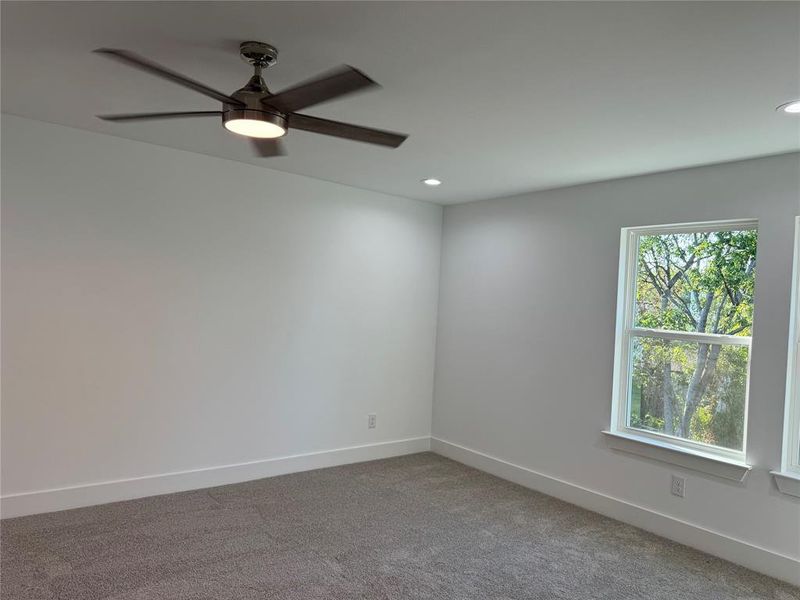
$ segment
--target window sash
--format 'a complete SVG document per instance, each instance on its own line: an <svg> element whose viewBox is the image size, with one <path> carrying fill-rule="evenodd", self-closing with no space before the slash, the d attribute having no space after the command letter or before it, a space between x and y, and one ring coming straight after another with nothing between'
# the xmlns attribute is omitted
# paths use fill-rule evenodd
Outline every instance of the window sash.
<svg viewBox="0 0 800 600"><path fill-rule="evenodd" d="M749 394L749 375L752 353L748 351L748 379L745 397L742 450L731 449L664 433L629 426L632 399L630 396L631 382L633 375L633 355L631 351L634 338L662 339L695 343L707 343L728 346L746 346L750 351L752 338L746 337L728 336L716 334L699 334L687 332L678 332L663 330L636 329L629 330L624 337L627 353L627 376L624 381L624 402L618 415L617 432L668 442L676 446L741 462L745 461L745 441L746 437ZM735 344L719 338L735 338Z"/></svg>
<svg viewBox="0 0 800 600"><path fill-rule="evenodd" d="M784 416L784 432L781 471L800 475L800 217L796 217L795 226L794 259L793 266L791 312L790 335L788 352L786 396Z"/></svg>
<svg viewBox="0 0 800 600"><path fill-rule="evenodd" d="M639 239L642 235L757 229L757 220L751 219L717 222L623 228L621 234L617 313L617 326L614 371L614 390L612 404L611 426L612 431L668 443L676 447L740 462L745 462L748 426L750 369L748 360L747 387L745 397L742 450L733 450L665 434L627 427L630 408L630 386L633 373L631 342L634 337L647 337L689 342L747 346L751 348L751 337L635 327L635 297L637 276ZM748 359L753 356L749 351Z"/></svg>

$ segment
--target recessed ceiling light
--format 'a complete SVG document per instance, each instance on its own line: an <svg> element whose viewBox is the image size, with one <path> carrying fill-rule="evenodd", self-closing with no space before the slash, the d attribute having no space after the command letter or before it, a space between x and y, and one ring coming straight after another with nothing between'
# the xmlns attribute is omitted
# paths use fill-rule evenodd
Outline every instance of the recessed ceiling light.
<svg viewBox="0 0 800 600"><path fill-rule="evenodd" d="M776 110L791 114L800 114L800 100L796 100L789 102L785 103L777 107Z"/></svg>
<svg viewBox="0 0 800 600"><path fill-rule="evenodd" d="M434 187L442 184L442 181L438 179L434 178L427 178L422 180L422 182L426 185Z"/></svg>

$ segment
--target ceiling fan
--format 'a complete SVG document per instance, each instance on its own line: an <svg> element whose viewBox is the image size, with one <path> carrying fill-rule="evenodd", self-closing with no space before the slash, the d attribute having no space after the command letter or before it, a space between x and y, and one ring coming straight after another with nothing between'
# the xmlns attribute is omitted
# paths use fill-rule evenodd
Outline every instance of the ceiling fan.
<svg viewBox="0 0 800 600"><path fill-rule="evenodd" d="M380 87L377 83L355 68L345 65L275 94L269 91L261 75L263 69L274 65L277 61L278 52L276 48L263 42L247 41L240 44L240 57L254 67L254 74L245 86L229 95L223 93L127 50L103 48L94 51L222 102L221 110L207 111L97 115L102 120L121 122L200 117L221 117L222 123L227 130L250 138L255 153L262 157L284 155L285 151L280 140L292 128L352 140L396 148L406 139L408 135L320 118L296 112L320 103L359 91Z"/></svg>

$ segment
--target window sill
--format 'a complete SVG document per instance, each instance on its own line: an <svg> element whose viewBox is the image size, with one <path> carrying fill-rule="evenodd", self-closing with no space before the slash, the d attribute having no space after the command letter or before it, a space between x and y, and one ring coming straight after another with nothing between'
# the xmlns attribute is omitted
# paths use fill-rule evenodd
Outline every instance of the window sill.
<svg viewBox="0 0 800 600"><path fill-rule="evenodd" d="M779 471L771 471L779 491L785 494L797 497L800 497L800 473L785 472Z"/></svg>
<svg viewBox="0 0 800 600"><path fill-rule="evenodd" d="M743 482L751 467L745 463L732 460L697 451L676 446L669 443L624 433L605 431L601 432L606 436L608 446L612 449L675 465L721 478L739 482Z"/></svg>

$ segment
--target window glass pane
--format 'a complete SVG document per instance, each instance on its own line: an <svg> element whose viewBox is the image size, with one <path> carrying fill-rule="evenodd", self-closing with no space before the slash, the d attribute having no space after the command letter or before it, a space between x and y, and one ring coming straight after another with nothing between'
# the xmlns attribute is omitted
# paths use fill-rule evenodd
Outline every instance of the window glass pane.
<svg viewBox="0 0 800 600"><path fill-rule="evenodd" d="M757 230L677 233L639 236L634 321L637 327L746 336L752 336L753 297L756 256Z"/></svg>
<svg viewBox="0 0 800 600"><path fill-rule="evenodd" d="M748 370L748 346L720 345L666 340L657 338L635 337L632 341L632 374L629 392L628 427L666 434L685 439L735 450L742 450Z"/></svg>

